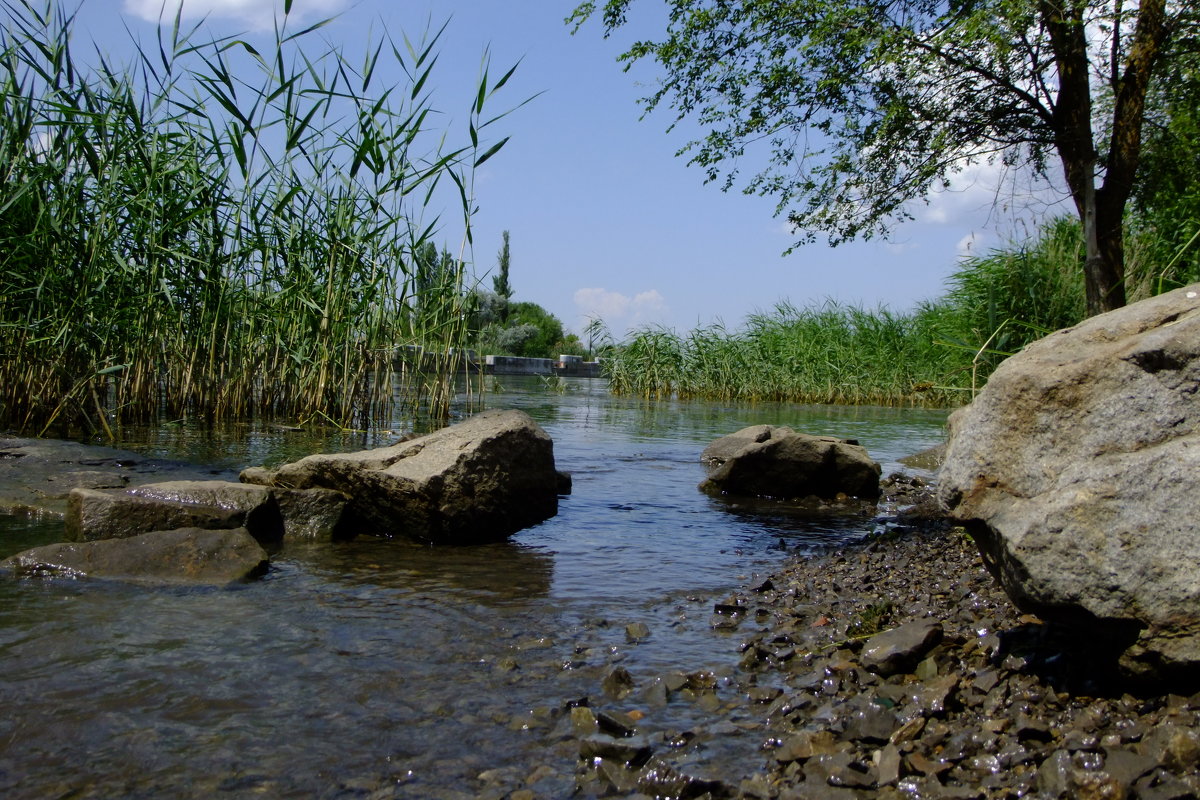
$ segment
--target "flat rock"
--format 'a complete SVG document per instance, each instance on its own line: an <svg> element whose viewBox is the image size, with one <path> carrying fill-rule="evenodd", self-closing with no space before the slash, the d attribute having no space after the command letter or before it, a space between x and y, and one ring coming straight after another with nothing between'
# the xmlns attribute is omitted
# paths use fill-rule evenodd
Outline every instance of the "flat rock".
<svg viewBox="0 0 1200 800"><path fill-rule="evenodd" d="M237 477L232 471L215 469L179 462L145 457L131 451L64 440L0 437L0 511L62 517L66 514L68 493L75 488L100 489L118 489L166 479L227 480Z"/></svg>
<svg viewBox="0 0 1200 800"><path fill-rule="evenodd" d="M85 489L73 489L69 495L65 527L68 541L89 541L126 538L149 532L185 528L199 528L215 530L239 528L243 525L245 514L235 510L212 506L169 502L120 492Z"/></svg>
<svg viewBox="0 0 1200 800"><path fill-rule="evenodd" d="M93 577L148 584L226 585L250 579L265 572L268 565L267 553L245 529L217 530L186 528L177 530L152 532L126 538L74 543L60 543L30 549L0 562L0 570L10 571L19 576Z"/></svg>

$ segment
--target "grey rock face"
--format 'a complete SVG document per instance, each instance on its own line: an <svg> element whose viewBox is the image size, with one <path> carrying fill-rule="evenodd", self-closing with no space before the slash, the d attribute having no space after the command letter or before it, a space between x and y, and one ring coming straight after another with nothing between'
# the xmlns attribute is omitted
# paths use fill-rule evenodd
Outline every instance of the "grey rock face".
<svg viewBox="0 0 1200 800"><path fill-rule="evenodd" d="M940 477L939 498L953 516L970 527L988 567L1020 608L1082 628L1095 639L1125 650L1122 664L1145 677L1200 668L1200 404L1200 285L1194 285L1096 317L1042 339L1000 365L973 403L951 416L949 444Z"/></svg>
<svg viewBox="0 0 1200 800"><path fill-rule="evenodd" d="M282 489L331 489L348 497L346 526L358 532L387 536L404 536L432 543L462 544L502 540L519 530L555 515L560 478L555 470L552 439L527 415L519 410L484 412L456 425L388 447L352 453L310 456L269 473L257 469L244 475L244 479Z"/></svg>
<svg viewBox="0 0 1200 800"><path fill-rule="evenodd" d="M782 426L757 425L747 428L713 442L702 453L701 460L715 468L700 485L701 490L710 494L787 499L811 496L831 499L841 493L854 497L872 499L879 497L880 466L868 456L867 451L855 442L827 436L810 436Z"/></svg>
<svg viewBox="0 0 1200 800"><path fill-rule="evenodd" d="M152 532L126 538L76 543L53 544L25 551L0 562L0 570L9 570L19 575L67 576L71 577L86 576L152 584L224 585L246 580L261 574L267 569L268 555L245 529L212 530L188 529Z"/></svg>
<svg viewBox="0 0 1200 800"><path fill-rule="evenodd" d="M133 536L143 533L189 527L212 529L246 528L257 540L265 543L278 542L283 536L283 522L278 504L268 488L223 481L193 481L189 480L147 484L123 491L73 489L69 496L65 524L68 540L89 541Z"/></svg>
<svg viewBox="0 0 1200 800"><path fill-rule="evenodd" d="M212 529L231 529L241 527L243 514L214 506L173 503L117 492L76 488L69 493L65 526L67 538L71 541L90 541L126 538L149 532L189 527Z"/></svg>
<svg viewBox="0 0 1200 800"><path fill-rule="evenodd" d="M260 542L268 543L280 541L284 534L284 521L274 493L265 487L225 481L200 481L183 480L147 484L127 490L129 495L187 506L214 507L230 513Z"/></svg>

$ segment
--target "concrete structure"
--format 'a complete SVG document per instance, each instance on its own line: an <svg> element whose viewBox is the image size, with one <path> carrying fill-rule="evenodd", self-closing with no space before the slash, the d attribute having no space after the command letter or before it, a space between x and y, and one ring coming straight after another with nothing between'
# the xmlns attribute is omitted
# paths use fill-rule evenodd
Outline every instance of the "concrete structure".
<svg viewBox="0 0 1200 800"><path fill-rule="evenodd" d="M567 377L601 377L601 372L599 361L585 362L580 355L560 355L558 360L546 358L528 358L511 356L487 355L484 360L483 368L484 374L499 375L539 375L543 376L556 375Z"/></svg>

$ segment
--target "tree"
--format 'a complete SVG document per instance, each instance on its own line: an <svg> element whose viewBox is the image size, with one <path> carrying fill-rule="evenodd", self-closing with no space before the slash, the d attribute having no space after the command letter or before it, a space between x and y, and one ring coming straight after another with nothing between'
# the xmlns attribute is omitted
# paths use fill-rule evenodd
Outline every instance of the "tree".
<svg viewBox="0 0 1200 800"><path fill-rule="evenodd" d="M1147 129L1140 168L1142 172L1133 200L1132 230L1149 252L1154 274L1151 279L1157 289L1200 280L1200 41L1177 42L1164 78L1148 100Z"/></svg>
<svg viewBox="0 0 1200 800"><path fill-rule="evenodd" d="M509 281L510 259L510 233L506 229L502 234L502 247L498 254L498 274L493 277L493 291L507 303L513 294L511 285ZM507 304L502 311L501 316L502 322L507 316Z"/></svg>
<svg viewBox="0 0 1200 800"><path fill-rule="evenodd" d="M1166 43L1195 31L1197 0L1027 0L671 0L666 35L661 41L639 41L620 57L627 65L650 57L666 71L656 91L642 100L648 111L666 104L680 121L692 117L707 131L680 151L726 189L739 182L740 162L749 150L765 147L767 166L744 182L744 191L773 197L806 242L824 231L832 244L885 233L897 219L911 218L911 202L945 186L957 171L981 161L1027 166L1043 177L1056 157L1084 228L1086 244L1085 281L1089 314L1125 305L1123 215L1138 174L1146 93L1162 66ZM632 0L607 0L599 12L607 35L624 25ZM584 2L568 19L577 27L598 12L595 2Z"/></svg>

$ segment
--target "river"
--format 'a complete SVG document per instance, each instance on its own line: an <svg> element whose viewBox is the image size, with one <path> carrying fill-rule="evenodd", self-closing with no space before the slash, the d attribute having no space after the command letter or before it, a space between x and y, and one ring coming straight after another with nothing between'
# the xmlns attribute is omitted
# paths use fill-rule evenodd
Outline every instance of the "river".
<svg viewBox="0 0 1200 800"><path fill-rule="evenodd" d="M0 796L7 798L473 797L505 794L498 786L524 783L537 798L570 795L578 749L565 708L570 702L644 715L638 727L657 740L689 739L676 761L696 773L735 782L762 765L761 742L732 725L700 731L704 712L682 695L656 706L637 692L620 701L605 696L600 681L619 666L641 687L670 672L713 671L730 709L738 705L738 633L711 627L713 604L787 558L863 537L878 524L867 518L816 520L738 508L699 493L701 449L715 438L752 424L769 423L860 440L888 475L900 459L942 440L945 411L640 400L610 397L601 381L568 378L560 392L540 379L504 379L505 388L488 394L487 406L523 408L552 435L558 467L574 475L573 493L560 501L559 515L501 545L440 549L362 538L342 544L291 544L275 555L267 578L235 589L150 589L86 580L0 580ZM213 432L168 425L135 434L120 446L143 453L232 468L289 461L314 450L356 449L390 441L389 434L310 434L239 425ZM0 516L0 556L61 539L61 523ZM626 625L644 623L650 635L629 640Z"/></svg>

